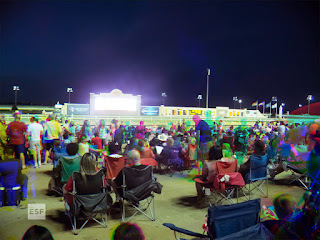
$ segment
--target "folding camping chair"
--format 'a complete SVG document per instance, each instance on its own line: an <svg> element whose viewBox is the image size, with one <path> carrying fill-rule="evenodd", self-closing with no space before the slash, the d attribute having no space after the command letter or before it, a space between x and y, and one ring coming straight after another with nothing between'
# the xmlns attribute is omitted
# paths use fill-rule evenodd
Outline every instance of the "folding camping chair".
<svg viewBox="0 0 320 240"><path fill-rule="evenodd" d="M294 161L292 161L288 162L288 163L285 170L289 170L291 171L291 175L290 177L292 180L288 183L290 184L297 181L300 182L303 187L307 190L309 190L310 189L311 181L312 178L309 175L309 173L307 167L307 160L310 153L308 152L300 154Z"/></svg>
<svg viewBox="0 0 320 240"><path fill-rule="evenodd" d="M71 194L73 195L73 206L69 206L66 202L65 204L65 213L70 219L71 224L74 235L76 235L80 232L90 219L93 220L101 225L106 228L107 226L107 212L112 205L112 199L107 190L106 186L104 186L101 193L81 195L77 193L75 179L73 176L73 190ZM77 219L82 215L86 219L79 229L77 229ZM99 213L101 216L101 222L96 218Z"/></svg>
<svg viewBox="0 0 320 240"><path fill-rule="evenodd" d="M50 181L48 187L50 192L51 191L55 192L58 196L62 196L62 188L63 186L68 180L73 173L73 172L81 170L80 169L80 164L81 156L77 155L73 156L62 156L58 159L56 168L53 168L52 175L53 175L51 180Z"/></svg>
<svg viewBox="0 0 320 240"><path fill-rule="evenodd" d="M231 205L217 206L213 206L209 207L208 212L208 235L193 232L185 229L179 228L172 224L168 223L162 224L174 231L174 234L177 240L176 232L178 232L191 236L199 238L210 239L248 239L252 240L261 239L272 239L272 235L265 227L260 225L260 213L261 203L260 199L255 199L244 202Z"/></svg>
<svg viewBox="0 0 320 240"><path fill-rule="evenodd" d="M136 214L141 213L143 214L151 220L155 221L154 195L154 193L161 194L162 185L157 182L153 175L153 171L152 166L148 166L142 169L133 168L129 168L125 167L122 172L123 174L123 185L121 186L123 191L120 191L121 198L122 204L122 221L130 221ZM125 201L134 209L134 213L126 220L126 206ZM150 216L145 212L149 209L150 211Z"/></svg>
<svg viewBox="0 0 320 240"><path fill-rule="evenodd" d="M118 155L116 155L112 154L114 155L104 156L103 165L103 167L105 167L107 171L106 174L106 179L109 180L114 179L124 167L125 166L126 160L124 156Z"/></svg>
<svg viewBox="0 0 320 240"><path fill-rule="evenodd" d="M230 162L226 162L218 161L216 162L217 170L218 174L214 182L213 187L211 190L215 195L216 193L216 197L220 197L221 198L214 202L217 204L222 203L222 201L227 201L232 204L234 203L232 199L236 191L237 195L237 204L238 202L238 192L239 188L244 187L245 185L244 181L240 173L236 172L238 167L237 162L237 160L234 161Z"/></svg>
<svg viewBox="0 0 320 240"><path fill-rule="evenodd" d="M245 178L245 182L249 185L249 188L245 187L248 189L249 193L249 199L251 199L251 194L254 190L258 190L260 192L265 196L263 197L268 197L268 177L267 168L268 160L267 155L265 155L260 158L253 155L250 158L250 168L249 172ZM262 189L262 187L265 182L266 184L266 194ZM251 188L251 185L253 185L253 188Z"/></svg>

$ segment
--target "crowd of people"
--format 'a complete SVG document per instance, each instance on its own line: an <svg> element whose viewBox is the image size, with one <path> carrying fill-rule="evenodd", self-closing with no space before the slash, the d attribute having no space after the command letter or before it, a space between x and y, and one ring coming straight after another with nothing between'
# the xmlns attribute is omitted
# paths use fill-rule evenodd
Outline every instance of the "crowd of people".
<svg viewBox="0 0 320 240"><path fill-rule="evenodd" d="M223 121L202 120L197 114L193 119L194 124L181 123L177 124L171 123L165 126L145 126L143 121L137 126L121 123L114 119L109 126L103 119L96 125L90 125L89 121L85 120L82 126L76 125L73 121L67 120L63 123L59 122L55 116L51 115L44 121L40 121L35 116L31 118L28 126L21 121L21 113L17 110L13 115L15 120L6 125L4 117L0 115L0 185L8 187L18 183L22 186L23 197L27 199L27 177L21 172L28 167L40 168L44 164L53 164L54 169L59 169L62 159L71 162L69 170L60 171L59 183L52 183L62 189L65 195L72 191L73 186L70 172L79 172L75 176L81 184L77 187L85 193L91 193L94 188L87 188L85 184L94 182L95 189L100 189L102 184L101 177L104 173L97 168L99 160L108 155L114 155L127 156L132 167L139 168L145 164L154 166L155 170L162 171L164 168L171 171L189 169L194 162L198 170L202 169L202 173L199 177L205 184L196 183L196 189L199 201L205 197L204 190L208 184L212 184L217 174L216 165L217 161L230 162L237 160L238 164L237 169L245 180L250 169L250 161L256 160L266 162L269 166L270 177L274 178L277 174L288 170L288 165L302 172L307 172L312 179L311 191L319 191L320 145L319 123L315 122L310 123L292 124L281 122L262 122L258 121L252 126L248 126L244 118L239 126L224 126ZM119 174L112 183L118 186L121 185L121 178ZM66 201L71 205L72 199L66 197ZM116 203L119 198L117 193Z"/></svg>

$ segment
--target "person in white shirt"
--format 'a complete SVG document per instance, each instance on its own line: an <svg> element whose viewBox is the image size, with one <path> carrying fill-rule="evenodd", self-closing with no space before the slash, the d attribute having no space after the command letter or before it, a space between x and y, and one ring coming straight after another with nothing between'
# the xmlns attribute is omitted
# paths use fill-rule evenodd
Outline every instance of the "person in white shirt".
<svg viewBox="0 0 320 240"><path fill-rule="evenodd" d="M35 164L35 168L41 167L41 154L40 156L41 145L40 140L41 142L41 136L43 133L43 129L42 125L38 123L38 119L35 117L31 117L30 122L31 120L31 124L28 126L27 133L30 143L29 149L33 156L33 157Z"/></svg>

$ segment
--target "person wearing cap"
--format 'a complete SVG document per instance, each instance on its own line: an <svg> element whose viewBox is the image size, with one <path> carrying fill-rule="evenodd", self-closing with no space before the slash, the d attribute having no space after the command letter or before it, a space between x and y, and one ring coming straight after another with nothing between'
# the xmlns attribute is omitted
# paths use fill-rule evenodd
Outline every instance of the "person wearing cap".
<svg viewBox="0 0 320 240"><path fill-rule="evenodd" d="M5 120L3 115L0 115L0 159L3 159L4 157L4 151L7 144L6 138L7 140L6 127L7 127L5 123Z"/></svg>
<svg viewBox="0 0 320 240"><path fill-rule="evenodd" d="M24 151L25 135L27 128L26 124L25 124L19 120L21 120L21 112L19 111L15 111L13 115L13 116L15 120L9 124L6 130L6 132L9 138L9 145L13 147L15 152L15 156L17 157L19 156L22 163L22 169L26 169Z"/></svg>
<svg viewBox="0 0 320 240"><path fill-rule="evenodd" d="M40 143L42 132L43 134L43 129L42 125L38 123L38 121L37 117L31 117L30 120L31 124L28 126L27 135L29 139L30 143L30 147L29 148L31 153L32 153L35 164L35 168L41 167L41 157L40 153L41 147L41 143Z"/></svg>

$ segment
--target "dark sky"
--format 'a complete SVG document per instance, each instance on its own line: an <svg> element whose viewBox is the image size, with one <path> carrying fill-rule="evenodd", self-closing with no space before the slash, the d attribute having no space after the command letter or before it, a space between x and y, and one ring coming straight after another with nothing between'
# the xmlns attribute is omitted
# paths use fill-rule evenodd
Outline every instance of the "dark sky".
<svg viewBox="0 0 320 240"><path fill-rule="evenodd" d="M143 105L158 105L162 103L161 92L167 92L166 106L198 106L197 95L203 94L202 106L205 106L206 80L207 68L211 68L210 85L210 107L221 106L233 107L232 97L237 96L243 100L242 107L250 107L255 100L269 101L272 96L277 96L279 101L287 104L285 110L293 110L300 104L307 104L306 98L308 94L312 94L315 101L320 101L320 34L319 1L120 1L1 1L0 6L1 35L0 42L1 46L0 65L1 74L0 91L0 104L14 102L13 85L19 85L18 103L51 104L68 101L66 87L73 87L74 92L71 96L71 101L78 103L89 103L89 93L109 92L116 87L126 93L141 94Z"/></svg>

